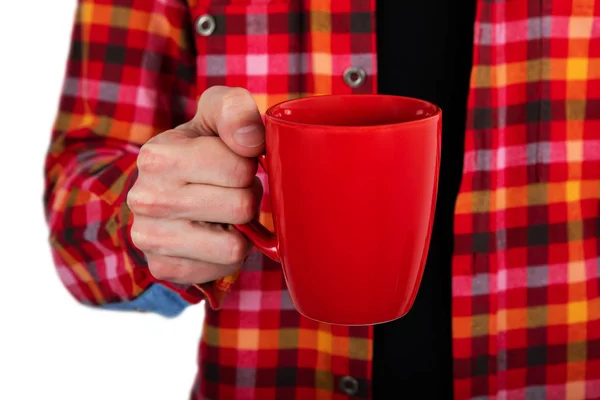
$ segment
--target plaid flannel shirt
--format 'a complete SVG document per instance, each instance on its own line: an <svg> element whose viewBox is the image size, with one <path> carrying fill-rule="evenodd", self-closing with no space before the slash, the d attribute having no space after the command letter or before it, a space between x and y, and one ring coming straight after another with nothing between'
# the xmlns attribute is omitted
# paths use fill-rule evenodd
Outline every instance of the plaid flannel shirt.
<svg viewBox="0 0 600 400"><path fill-rule="evenodd" d="M83 304L114 309L145 310L173 317L189 305L206 299L207 311L200 347L199 372L190 397L198 399L348 398L339 385L347 375L359 382L355 398L371 398L372 327L332 326L308 320L294 311L279 265L254 252L240 274L203 285L183 286L156 280L149 272L143 255L132 245L129 235L132 218L124 199L136 176L136 157L141 145L152 136L192 118L199 93L214 84L249 88L262 112L275 102L301 96L332 93L376 93L375 0L86 0L79 0L62 96L46 164L45 202L53 255L60 279L73 296ZM475 26L474 55L468 110L463 180L455 212L455 254L453 262L453 335L455 399L509 398L600 399L600 214L600 0L479 0ZM346 85L341 74L350 65L366 70L365 84L353 89ZM205 14L214 24L214 32L196 33L194 23ZM261 205L261 221L271 224L268 189ZM267 189L266 176L258 172Z"/></svg>

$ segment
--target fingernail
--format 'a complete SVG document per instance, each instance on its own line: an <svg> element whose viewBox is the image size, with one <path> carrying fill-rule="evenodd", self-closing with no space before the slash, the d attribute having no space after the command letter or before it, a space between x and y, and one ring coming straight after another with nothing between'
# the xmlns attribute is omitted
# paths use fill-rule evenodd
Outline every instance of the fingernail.
<svg viewBox="0 0 600 400"><path fill-rule="evenodd" d="M234 133L234 138L237 143L245 147L255 147L259 146L264 143L264 135L258 127L254 125L250 125L239 129Z"/></svg>

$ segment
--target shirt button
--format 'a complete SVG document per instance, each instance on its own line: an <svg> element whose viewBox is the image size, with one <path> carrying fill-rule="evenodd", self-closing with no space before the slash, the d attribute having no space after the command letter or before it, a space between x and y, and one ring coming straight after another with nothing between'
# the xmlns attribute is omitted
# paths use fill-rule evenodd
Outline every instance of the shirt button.
<svg viewBox="0 0 600 400"><path fill-rule="evenodd" d="M349 87L353 88L357 88L361 86L364 82L366 77L366 73L364 69L357 67L350 67L345 70L343 74L343 78L345 82Z"/></svg>
<svg viewBox="0 0 600 400"><path fill-rule="evenodd" d="M197 33L201 36L210 36L214 31L216 27L216 22L213 16L206 14L197 18L195 24L195 28Z"/></svg>
<svg viewBox="0 0 600 400"><path fill-rule="evenodd" d="M358 392L359 386L358 381L354 378L350 376L345 376L341 378L339 383L340 389L343 393L347 395L352 396L356 395Z"/></svg>

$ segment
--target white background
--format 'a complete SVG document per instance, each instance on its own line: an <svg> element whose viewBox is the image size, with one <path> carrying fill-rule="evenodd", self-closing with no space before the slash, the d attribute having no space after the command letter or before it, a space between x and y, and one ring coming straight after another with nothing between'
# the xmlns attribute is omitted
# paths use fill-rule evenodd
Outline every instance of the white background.
<svg viewBox="0 0 600 400"><path fill-rule="evenodd" d="M197 346L202 326L203 306L192 307L174 320L152 315L94 310L77 304L60 283L51 260L42 205L43 177L43 164L61 88L75 5L75 0L1 0L0 5L0 352L0 400L26 399L89 400L187 399L196 370Z"/></svg>

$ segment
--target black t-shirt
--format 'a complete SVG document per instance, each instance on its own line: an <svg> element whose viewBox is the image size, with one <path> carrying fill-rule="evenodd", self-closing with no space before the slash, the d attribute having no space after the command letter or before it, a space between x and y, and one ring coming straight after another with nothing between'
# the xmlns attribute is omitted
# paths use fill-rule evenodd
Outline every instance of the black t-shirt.
<svg viewBox="0 0 600 400"><path fill-rule="evenodd" d="M404 317L392 322L375 326L373 372L374 399L395 399L414 393L420 399L452 399L451 272L452 263L454 206L460 183L462 171L466 109L472 58L473 28L475 13L475 0L454 1L450 0L422 1L377 0L378 89L380 93L417 97L434 103L441 107L443 129L441 171L435 219L428 259L420 289L412 310Z"/></svg>

